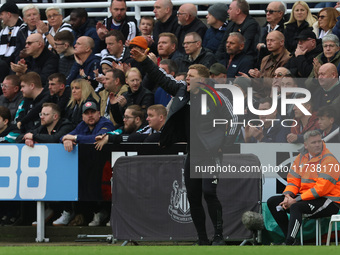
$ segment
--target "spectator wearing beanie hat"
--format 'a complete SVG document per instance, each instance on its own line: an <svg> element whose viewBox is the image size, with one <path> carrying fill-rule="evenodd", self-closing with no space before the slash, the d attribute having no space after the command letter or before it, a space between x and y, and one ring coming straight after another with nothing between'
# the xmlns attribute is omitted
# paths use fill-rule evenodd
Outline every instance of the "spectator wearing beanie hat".
<svg viewBox="0 0 340 255"><path fill-rule="evenodd" d="M202 46L207 49L211 50L214 54L217 50L219 45L222 40L224 33L226 29L227 22L226 21L228 17L228 8L227 4L221 3L217 3L215 4L214 4L208 8L208 13L206 17L207 21L207 24L211 26L210 27L206 32L205 37L204 35Z"/></svg>
<svg viewBox="0 0 340 255"><path fill-rule="evenodd" d="M135 37L131 40L129 44L129 48L132 49L133 47L137 47L143 50L146 50L148 47L148 43L146 39L142 36L137 36Z"/></svg>
<svg viewBox="0 0 340 255"><path fill-rule="evenodd" d="M103 80L105 79L105 75L107 71L112 69L113 67L113 63L115 60L113 56L108 55L103 57L102 58L100 62L102 73L99 73L98 70L93 72L95 72L95 78L98 83L97 87L95 88L95 92L99 93L101 91L104 89Z"/></svg>
<svg viewBox="0 0 340 255"><path fill-rule="evenodd" d="M105 74L108 69L112 69L113 67L113 66L112 62L115 61L114 57L109 55L105 56L104 56L101 60L100 64L102 68L103 74Z"/></svg>

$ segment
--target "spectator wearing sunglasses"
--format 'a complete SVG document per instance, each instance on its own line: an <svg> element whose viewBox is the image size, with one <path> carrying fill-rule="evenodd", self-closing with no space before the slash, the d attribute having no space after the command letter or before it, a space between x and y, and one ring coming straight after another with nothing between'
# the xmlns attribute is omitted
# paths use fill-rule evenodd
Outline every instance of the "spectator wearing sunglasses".
<svg viewBox="0 0 340 255"><path fill-rule="evenodd" d="M270 54L266 46L266 38L269 32L276 30L282 32L284 31L284 15L286 11L286 7L283 2L276 1L274 2L269 3L265 11L266 13L266 22L262 28L261 29L261 33L259 42L257 45L257 49L259 53L259 56L257 62L257 67L259 67L263 57Z"/></svg>
<svg viewBox="0 0 340 255"><path fill-rule="evenodd" d="M318 12L318 21L313 24L313 32L316 34L317 38L322 39L325 35L333 33L332 32L332 28L336 25L337 21L337 17L338 17L340 13L334 8L330 7L327 7Z"/></svg>

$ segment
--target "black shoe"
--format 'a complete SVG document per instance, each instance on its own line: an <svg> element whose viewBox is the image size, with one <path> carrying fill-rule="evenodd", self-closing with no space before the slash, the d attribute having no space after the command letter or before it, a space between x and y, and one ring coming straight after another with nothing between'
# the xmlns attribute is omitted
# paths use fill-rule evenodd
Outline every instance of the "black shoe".
<svg viewBox="0 0 340 255"><path fill-rule="evenodd" d="M212 244L214 246L226 245L225 240L224 240L222 235L215 235L213 239Z"/></svg>
<svg viewBox="0 0 340 255"><path fill-rule="evenodd" d="M200 239L194 243L193 246L206 246L211 245L210 241L208 240L202 240Z"/></svg>

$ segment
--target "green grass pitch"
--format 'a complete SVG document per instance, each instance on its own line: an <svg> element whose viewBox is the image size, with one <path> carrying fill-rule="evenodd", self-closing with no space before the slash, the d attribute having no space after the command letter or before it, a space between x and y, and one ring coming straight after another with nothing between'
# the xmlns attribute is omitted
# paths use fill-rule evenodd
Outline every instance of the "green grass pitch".
<svg viewBox="0 0 340 255"><path fill-rule="evenodd" d="M9 255L13 254L32 255L48 254L49 255L66 255L70 254L81 255L100 255L104 254L141 255L161 255L174 254L178 255L187 254L203 255L212 254L216 255L220 254L237 255L261 255L268 254L283 255L306 254L310 255L317 254L339 254L340 248L333 245L328 247L324 246L319 247L311 246L242 246L244 247L236 246L211 247L195 246L128 246L124 247L107 245L99 246L57 246L33 245L31 246L6 246L0 247L0 254Z"/></svg>

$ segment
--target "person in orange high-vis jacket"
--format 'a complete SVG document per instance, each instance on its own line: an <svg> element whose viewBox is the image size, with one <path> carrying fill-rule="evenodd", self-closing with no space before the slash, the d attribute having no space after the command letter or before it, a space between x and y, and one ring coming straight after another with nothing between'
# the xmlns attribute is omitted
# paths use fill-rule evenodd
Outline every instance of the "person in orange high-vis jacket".
<svg viewBox="0 0 340 255"><path fill-rule="evenodd" d="M285 244L292 245L297 243L296 236L300 228L302 221L302 216L304 213L307 217L314 218L326 217L338 213L340 206L340 164L333 154L327 149L325 144L321 138L321 133L317 130L305 132L304 139L304 145L307 153L300 153L296 158L292 165L287 177L287 185L282 195L272 197L268 199L267 204L271 213L286 237ZM287 212L290 212L290 219L288 219Z"/></svg>

